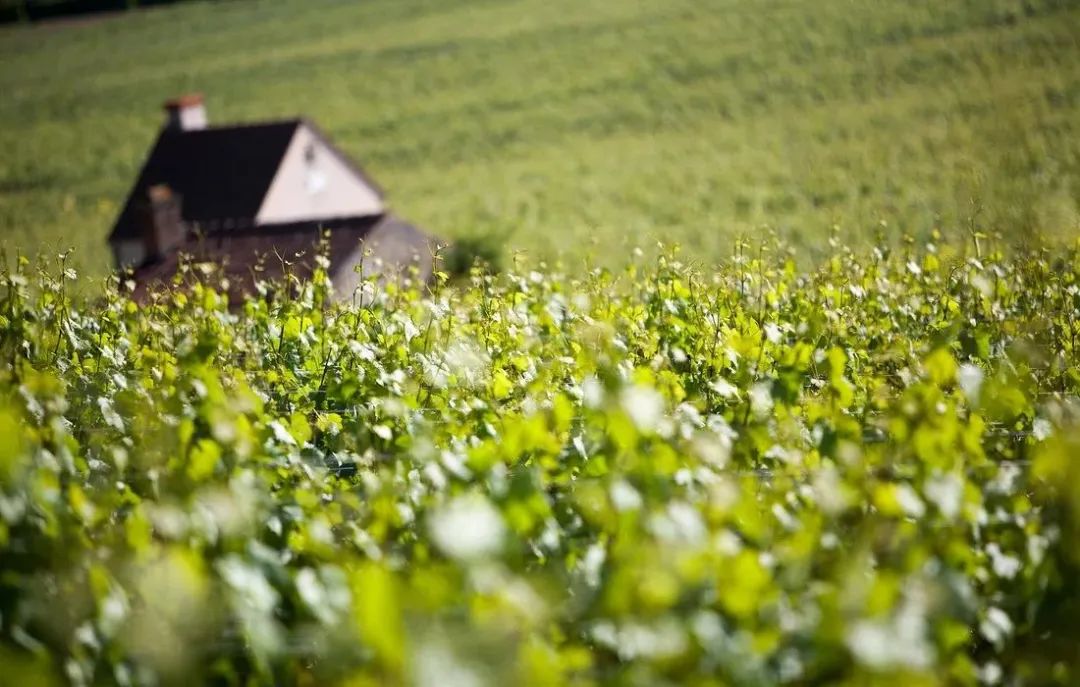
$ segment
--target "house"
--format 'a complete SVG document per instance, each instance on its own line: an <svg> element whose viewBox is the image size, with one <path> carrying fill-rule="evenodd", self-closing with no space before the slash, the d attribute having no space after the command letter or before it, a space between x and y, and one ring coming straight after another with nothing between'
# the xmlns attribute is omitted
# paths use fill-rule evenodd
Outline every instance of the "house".
<svg viewBox="0 0 1080 687"><path fill-rule="evenodd" d="M169 283L185 256L220 264L229 278L232 297L252 290L255 279L280 276L283 268L279 255L292 263L287 269L301 277L312 273L316 243L329 231L330 276L338 298L350 298L358 283L357 267L363 259L365 273L416 270L420 280L429 278L432 267L431 237L389 212L381 189L310 121L301 118L254 124L209 126L203 96L195 94L167 101L167 119L108 238L118 268L131 271L140 295L153 283Z"/></svg>

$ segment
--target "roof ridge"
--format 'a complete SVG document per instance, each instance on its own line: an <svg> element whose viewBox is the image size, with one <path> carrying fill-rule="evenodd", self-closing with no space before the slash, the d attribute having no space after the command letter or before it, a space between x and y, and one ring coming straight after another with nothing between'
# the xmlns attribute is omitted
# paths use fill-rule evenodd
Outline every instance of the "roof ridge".
<svg viewBox="0 0 1080 687"><path fill-rule="evenodd" d="M179 130L166 127L162 127L162 133L179 134L198 134L208 132L219 132L242 129L248 129L290 125L295 126L299 126L307 121L304 117L299 116L290 118L273 120L264 120L215 125L209 125L205 127L197 129L183 129Z"/></svg>

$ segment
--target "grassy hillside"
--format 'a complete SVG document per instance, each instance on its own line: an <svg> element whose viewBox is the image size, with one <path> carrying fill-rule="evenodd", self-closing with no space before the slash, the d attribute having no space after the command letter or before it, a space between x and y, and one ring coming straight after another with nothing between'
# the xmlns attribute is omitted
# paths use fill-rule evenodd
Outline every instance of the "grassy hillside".
<svg viewBox="0 0 1080 687"><path fill-rule="evenodd" d="M192 88L208 93L211 118L221 123L304 113L314 118L386 187L400 212L446 236L505 231L508 245L540 254L619 256L618 246L657 235L682 241L704 259L727 256L730 237L771 225L811 250L831 224L856 237L885 220L893 235L964 225L970 217L1014 237L1038 227L1045 232L1076 232L1080 194L1080 2L980 0L851 2L847 0L664 2L548 0L445 2L267 0L262 2L198 3L73 24L0 30L0 231L8 247L78 245L83 267L100 274L108 263L103 239L160 123L159 104L166 97Z"/></svg>

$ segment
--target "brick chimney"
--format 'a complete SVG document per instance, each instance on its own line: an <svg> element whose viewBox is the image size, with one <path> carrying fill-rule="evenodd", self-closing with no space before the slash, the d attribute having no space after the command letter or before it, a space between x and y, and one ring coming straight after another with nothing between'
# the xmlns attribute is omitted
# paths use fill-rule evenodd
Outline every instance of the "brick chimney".
<svg viewBox="0 0 1080 687"><path fill-rule="evenodd" d="M208 121L203 95L198 93L190 93L168 100L164 105L167 115L166 128L171 130L186 131L203 129L207 127Z"/></svg>
<svg viewBox="0 0 1080 687"><path fill-rule="evenodd" d="M141 228L147 257L151 260L161 259L180 245L186 237L186 231L181 212L181 199L168 185L160 184L149 187L146 200L138 206L138 221Z"/></svg>

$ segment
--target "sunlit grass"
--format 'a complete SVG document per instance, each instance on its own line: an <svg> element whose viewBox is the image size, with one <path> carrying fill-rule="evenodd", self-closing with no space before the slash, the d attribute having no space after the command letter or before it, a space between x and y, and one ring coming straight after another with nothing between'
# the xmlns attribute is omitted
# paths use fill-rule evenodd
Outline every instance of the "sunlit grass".
<svg viewBox="0 0 1080 687"><path fill-rule="evenodd" d="M511 248L574 258L591 251L590 238L604 246L644 243L652 236L680 240L708 261L727 255L733 236L756 234L765 224L792 238L811 259L834 224L852 241L864 240L884 219L891 237L977 223L1018 239L1033 231L1069 235L1077 232L1080 188L1080 9L1070 2L839 2L558 2L366 3L285 1L193 4L128 14L76 27L9 28L0 32L0 228L7 243L26 249L76 243L84 271L102 274L109 264L103 240L160 123L159 102L185 89L206 91L213 122L258 120L304 113L311 116L388 189L394 208L444 237L497 231Z"/></svg>

